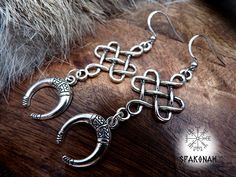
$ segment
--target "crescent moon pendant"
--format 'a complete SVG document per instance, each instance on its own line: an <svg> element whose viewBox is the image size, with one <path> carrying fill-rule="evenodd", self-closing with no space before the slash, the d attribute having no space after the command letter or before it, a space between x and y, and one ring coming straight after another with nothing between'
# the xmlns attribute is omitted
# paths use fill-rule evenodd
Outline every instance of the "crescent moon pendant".
<svg viewBox="0 0 236 177"><path fill-rule="evenodd" d="M52 87L56 89L58 93L59 97L59 102L57 106L52 110L49 112L44 114L32 113L31 116L32 118L37 119L44 120L53 118L59 115L65 111L67 109L71 102L72 98L72 90L68 83L63 79L61 78L48 78L37 82L29 88L24 97L22 103L24 107L29 107L31 103L31 99L35 93L39 90L44 87Z"/></svg>
<svg viewBox="0 0 236 177"><path fill-rule="evenodd" d="M69 157L65 155L61 159L68 165L75 167L87 167L92 165L96 163L103 155L106 151L108 147L111 140L111 132L109 126L104 118L99 115L90 113L85 113L87 114L79 114L75 116L70 119L64 124L60 130L57 135L57 139L56 140L59 145L63 140L65 134L69 129L72 126L79 123L86 123L90 125L95 129L97 136L97 143L96 147L92 153L87 157L83 159L79 160L76 160Z"/></svg>

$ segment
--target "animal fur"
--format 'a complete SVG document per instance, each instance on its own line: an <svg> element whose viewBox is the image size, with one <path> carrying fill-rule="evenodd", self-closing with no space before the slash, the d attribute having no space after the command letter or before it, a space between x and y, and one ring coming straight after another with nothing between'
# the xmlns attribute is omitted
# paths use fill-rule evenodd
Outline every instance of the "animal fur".
<svg viewBox="0 0 236 177"><path fill-rule="evenodd" d="M59 0L55 1L47 0L21 0L17 1L7 0L2 0L0 3L0 78L0 93L11 85L28 77L33 71L41 66L45 63L46 59L50 59L54 56L60 54L62 59L66 59L66 56L69 52L70 47L79 41L80 42L85 35L94 31L95 21L104 21L106 17L118 12L124 11L127 7L132 6L133 1L107 0L92 0L88 1L82 0Z"/></svg>

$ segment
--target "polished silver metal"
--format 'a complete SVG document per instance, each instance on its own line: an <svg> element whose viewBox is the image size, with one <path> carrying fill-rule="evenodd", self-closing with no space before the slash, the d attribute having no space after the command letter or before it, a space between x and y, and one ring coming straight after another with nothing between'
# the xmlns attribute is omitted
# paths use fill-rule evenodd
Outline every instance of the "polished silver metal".
<svg viewBox="0 0 236 177"><path fill-rule="evenodd" d="M134 46L129 50L121 50L121 48L117 41L112 41L106 45L99 45L95 48L94 53L96 57L100 60L99 63L93 63L89 64L84 68L86 69L74 69L69 72L67 77L66 80L72 85L76 85L77 81L81 81L85 80L89 77L96 77L101 71L108 72L110 78L112 82L117 83L121 83L125 78L126 77L132 77L136 74L137 70L136 66L135 65L130 63L132 57L138 57L152 49L151 48L156 38L155 37L151 37L148 41L142 42L139 44ZM122 55L125 60L122 60ZM83 78L81 75L83 71ZM121 68L123 69L116 69L118 68L122 67ZM121 67L116 67L119 66Z"/></svg>
<svg viewBox="0 0 236 177"><path fill-rule="evenodd" d="M31 99L34 94L40 89L44 87L52 87L56 89L58 93L59 97L59 102L55 108L49 112L47 113L42 114L36 113L32 113L31 116L34 119L39 119L41 120L50 119L61 114L62 113L67 109L71 102L72 98L72 91L69 85L64 79L58 78L48 78L37 82L29 88L24 97L23 96L23 101L22 103L24 107L29 107L31 103Z"/></svg>
<svg viewBox="0 0 236 177"><path fill-rule="evenodd" d="M136 51L131 48L130 51L122 51L118 43L114 41L111 41L107 46L105 45L99 45L96 47L94 52L96 57L100 60L99 65L96 66L97 68L95 75L101 70L104 63L104 62L111 63L110 67L107 67L103 69L103 71L107 71L109 74L110 79L115 83L119 83L123 81L124 80L126 76L130 77L134 76L137 70L135 65L131 64L130 65L130 61L131 57L137 57L144 53L144 48L140 45L135 46ZM120 57L120 55L126 56L126 60L124 61L118 57ZM123 69L116 69L116 65L120 65L123 66ZM109 56L109 52L114 54L113 56ZM92 74L88 74L91 78Z"/></svg>
<svg viewBox="0 0 236 177"><path fill-rule="evenodd" d="M124 121L129 119L131 115L130 115L126 109L126 108L123 107L118 109L115 115L110 117L106 120L101 116L96 114L90 113L79 114L73 117L66 122L61 128L58 132L56 140L57 144L60 144L63 140L66 134L72 126L73 126L80 123L85 123L90 125L95 129L97 137L97 143L95 148L93 152L87 157L83 159L77 160L72 158L65 155L62 158L63 162L71 166L81 168L90 166L96 163L97 163L98 160L102 158L102 157L106 151L111 141L111 129L117 128L119 121Z"/></svg>
<svg viewBox="0 0 236 177"><path fill-rule="evenodd" d="M93 63L89 64L83 69L72 69L67 75L66 79L54 78L45 79L36 83L31 87L29 89L23 99L23 105L26 107L30 105L30 100L33 94L38 90L46 86L50 86L54 87L60 91L60 87L65 86L68 91L61 93L59 93L60 99L59 103L55 109L48 113L44 114L40 114L32 113L31 116L35 119L45 120L46 119L50 119L57 116L62 113L67 109L71 102L72 98L72 88L70 87L76 86L77 82L81 82L86 80L90 77L96 77L101 71L108 72L110 80L115 83L120 83L127 77L132 77L136 74L137 70L136 66L130 63L133 57L138 57L147 52L151 50L154 43L156 39L157 35L154 31L151 26L151 20L154 14L159 13L163 15L167 18L168 22L174 31L179 38L179 36L167 15L165 13L158 11L153 11L149 16L147 20L148 25L150 30L153 35L146 41L144 41L139 44L132 47L128 50L122 50L118 42L113 41L105 45L99 45L95 48L94 53L96 57L100 60L99 63ZM54 85L54 79L61 80L62 85Z"/></svg>
<svg viewBox="0 0 236 177"><path fill-rule="evenodd" d="M219 55L218 55L212 42L206 35L200 34L196 34L198 35L194 35L189 41L188 45L188 49L189 55L190 55L192 60L190 66L189 66L186 68L181 70L180 73L184 75L186 79L186 81L188 81L192 79L193 72L198 66L198 60L196 56L194 55L193 54L192 49L193 43L196 39L200 37L204 39L207 43L210 49L219 61L221 66L225 67L226 65L223 60L221 56Z"/></svg>
<svg viewBox="0 0 236 177"><path fill-rule="evenodd" d="M84 74L83 80L89 77L94 77L98 75L102 71L109 73L109 77L113 83L120 83L127 77L132 77L136 74L137 70L136 66L130 63L133 56L134 57L138 57L147 52L151 50L154 43L157 38L158 33L153 30L151 23L152 18L156 14L160 14L165 16L169 25L170 25L175 34L179 39L180 41L184 41L180 35L176 31L168 15L163 12L159 11L154 11L148 16L147 23L152 36L146 41L141 42L141 43L130 48L130 50L122 50L118 42L112 41L106 45L99 45L95 48L94 53L96 57L100 60L99 63L92 63L86 66L85 69L74 69L70 71L66 79L71 85L73 84L75 85L77 81L81 81L80 74L82 70ZM123 69L117 69L119 65ZM125 60L122 60L122 55Z"/></svg>
<svg viewBox="0 0 236 177"><path fill-rule="evenodd" d="M195 40L200 37L201 37L206 40L207 43L209 47L213 53L217 58L220 62L222 66L226 66L226 65L221 57L221 56L218 55L212 42L206 35L200 34L196 34L198 35L194 35L190 40L188 44L188 50L190 55L192 59L192 62L190 68L189 66L189 70L193 71L198 65L198 62L197 57L194 56L192 51L192 47L194 40Z"/></svg>
<svg viewBox="0 0 236 177"><path fill-rule="evenodd" d="M142 112L143 107L154 108L157 119L163 122L169 121L174 113L179 113L185 109L185 105L182 99L174 95L174 89L181 87L187 82L192 79L193 74L192 73L196 68L198 66L198 62L197 58L193 54L192 49L192 45L195 39L199 37L203 37L207 42L209 46L213 53L221 63L222 66L226 66L221 57L217 54L213 45L209 38L202 34L198 34L193 36L190 40L188 44L188 48L190 56L192 57L192 61L190 66L185 69L181 69L180 73L175 74L171 77L169 81L164 81L160 79L159 73L155 70L149 69L145 72L143 76L134 76L131 82L132 90L140 94L139 99L134 99L129 101L126 105L126 109L131 116L137 115ZM159 98L167 99L167 105L160 105ZM150 96L154 98L152 103L147 102L145 99L146 96ZM154 87L150 90L146 89L145 84L152 84ZM167 92L163 93L160 89L161 86L166 88ZM165 113L166 115L165 117L160 113ZM150 16L155 14L154 11Z"/></svg>
<svg viewBox="0 0 236 177"><path fill-rule="evenodd" d="M184 75L180 74L174 74L169 81L165 81L161 80L160 79L159 73L155 70L151 69L148 69L144 74L143 76L136 76L132 79L131 83L132 87L132 90L140 94L140 99L138 99L132 100L127 103L126 107L128 111L131 115L135 115L139 114L142 110L144 106L150 108L154 108L157 119L161 121L167 121L171 119L173 113L180 113L184 108L184 103L181 98L178 97L174 95L174 89L183 86L186 81ZM164 98L168 100L167 105L160 105L160 101L159 100L160 98ZM149 96L153 97L153 102L151 103L145 101L145 96ZM153 89L149 89L149 90L145 88L145 84L151 84L153 85ZM166 93L160 91L160 86L165 87L166 87ZM137 109L134 111L130 110L133 106ZM166 113L165 117L160 113ZM139 84L140 88L137 86ZM178 107L174 106L177 105Z"/></svg>
<svg viewBox="0 0 236 177"><path fill-rule="evenodd" d="M81 160L75 160L67 156L63 156L63 161L67 164L74 167L86 167L95 164L104 154L110 142L111 138L111 134L110 130L118 127L120 122L128 120L133 116L137 115L141 113L144 107L154 109L155 113L157 119L163 122L169 121L173 114L179 113L184 110L185 106L183 100L179 97L175 96L174 89L180 88L192 78L192 73L197 65L197 61L196 57L192 53L192 44L194 40L198 37L204 35L195 35L189 42L189 51L190 55L195 61L191 63L191 66L186 69L181 70L180 73L175 74L168 80L161 80L159 72L153 69L149 69L145 71L144 75L140 76L134 76L131 82L131 86L133 91L139 93L139 99L135 99L131 100L127 103L125 107L119 108L114 115L107 118L106 120L102 117L98 115L89 113L85 114L80 114L68 120L63 126L58 133L57 138L58 145L63 139L65 132L67 132L70 127L78 123L87 123L91 125L96 130L97 134L97 145L93 153L86 158ZM101 50L103 49L111 50L112 52L125 54L125 51L120 51L116 43L110 43L108 46L102 46ZM101 70L109 71L110 69L105 67L101 64L96 66L92 65L89 66L90 68L95 67L99 68L92 74L90 72L90 76L96 75ZM85 78L89 75L87 70L79 70L76 74L76 78L80 80L81 76L83 80ZM167 104L161 106L160 99L167 99ZM97 52L97 56L103 58L105 61L106 50L104 55L104 53L100 55ZM147 96L153 98L151 104L146 98ZM146 87L148 83L154 87L151 89ZM161 91L161 87L166 87L166 92ZM125 72L117 71L116 73L128 74ZM110 61L113 58L107 58L106 61ZM125 64L125 66L129 67L129 64ZM115 48L111 47L115 44ZM115 61L119 61L116 57ZM224 64L224 63L221 59L220 61ZM96 51L100 48L98 47Z"/></svg>
<svg viewBox="0 0 236 177"><path fill-rule="evenodd" d="M111 133L110 128L107 122L103 117L96 114L88 113L84 114L79 114L68 120L62 127L58 132L56 141L59 145L62 142L65 135L68 130L73 126L80 123L85 123L90 125L95 129L97 137L97 142L96 147L92 153L87 157L83 159L77 160L71 158L65 155L62 158L63 162L71 166L76 167L87 167L92 165L96 163L103 155L107 149L111 140Z"/></svg>
<svg viewBox="0 0 236 177"><path fill-rule="evenodd" d="M158 33L153 30L151 23L152 19L155 14L160 14L164 16L167 20L168 23L171 27L173 31L178 38L181 42L184 42L183 38L179 35L171 21L167 14L161 11L154 11L148 16L148 20L147 21L149 29L154 37L157 37L158 35Z"/></svg>

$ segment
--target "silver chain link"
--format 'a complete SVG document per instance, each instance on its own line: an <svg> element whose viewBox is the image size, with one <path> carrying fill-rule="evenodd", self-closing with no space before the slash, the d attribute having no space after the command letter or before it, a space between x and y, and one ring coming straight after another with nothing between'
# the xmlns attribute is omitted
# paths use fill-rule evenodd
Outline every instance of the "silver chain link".
<svg viewBox="0 0 236 177"><path fill-rule="evenodd" d="M118 127L120 121L122 122L128 120L130 117L131 116L128 111L125 107L122 107L118 109L115 115L108 117L107 122L110 128L114 129Z"/></svg>
<svg viewBox="0 0 236 177"><path fill-rule="evenodd" d="M140 95L139 99L134 99L130 101L126 104L126 109L131 116L136 115L142 112L143 107L154 108L156 116L159 120L164 121L168 121L171 117L173 113L177 113L181 112L184 108L184 102L178 97L174 95L174 88L177 88L182 86L186 81L186 77L182 74L175 74L171 77L169 81L165 81L161 80L159 74L156 70L150 69L145 72L143 76L135 76L132 80L131 84L132 88L132 90L140 94ZM167 105L160 105L159 98L163 98L168 100L168 101ZM150 103L145 100L145 96L149 96L153 97L153 101L154 102ZM154 86L154 88L152 89L147 89L144 84L150 84ZM165 93L160 90L160 86L166 87L167 89L167 93ZM164 117L160 114L160 113L161 112L166 112L168 116ZM137 108L133 111L132 108ZM139 82L141 84L136 84ZM139 85L140 87L136 86Z"/></svg>
<svg viewBox="0 0 236 177"><path fill-rule="evenodd" d="M96 77L101 71L108 72L110 78L113 82L118 83L122 82L125 78L127 75L127 77L131 77L135 75L137 70L135 65L131 64L130 65L130 61L131 57L137 57L151 50L152 47L154 42L155 42L156 38L155 36L151 36L149 40L142 42L138 45L133 46L129 51L126 51L120 50L120 47L118 43L114 41L111 42L106 45L99 45L95 48L94 53L97 58L100 59L99 63L93 63L89 64L83 69L73 69L70 71L65 79L68 83L68 84L72 86L76 85L78 81L83 81L87 79L89 77ZM126 60L124 61L119 58L120 55L126 56ZM119 65L123 66L123 69L116 69L115 65ZM110 63L109 67L104 65L105 62ZM111 56L107 54L113 54L115 55L111 57Z"/></svg>

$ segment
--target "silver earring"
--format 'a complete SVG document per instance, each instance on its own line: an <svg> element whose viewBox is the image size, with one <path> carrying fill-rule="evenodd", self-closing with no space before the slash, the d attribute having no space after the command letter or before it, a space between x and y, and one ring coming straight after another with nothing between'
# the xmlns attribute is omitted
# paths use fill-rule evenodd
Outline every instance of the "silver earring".
<svg viewBox="0 0 236 177"><path fill-rule="evenodd" d="M132 90L140 94L140 97L141 98L129 101L126 106L127 111L132 115L136 115L140 113L143 107L154 108L156 117L159 121L165 122L170 120L173 114L182 112L185 107L184 101L181 98L174 95L174 89L182 87L184 84L192 79L192 74L198 66L198 62L197 58L193 54L192 49L192 45L195 39L201 37L206 40L209 47L213 53L217 58L222 66L225 66L225 64L221 58L217 55L213 45L209 38L202 34L200 35L196 35L191 38L188 44L188 50L191 57L192 61L189 67L180 71L179 73L175 74L171 77L169 81L160 80L160 73L153 69L149 69L145 72L143 76L134 76L131 82ZM153 104L148 103L144 99L145 95L152 96L154 100ZM153 84L155 88L154 90L145 90L145 83ZM159 98L167 99L168 102L167 105L160 105ZM160 92L160 86L167 88L167 93ZM136 111L132 111L131 107L137 107ZM137 83L141 83L141 88L137 87ZM166 113L166 116L164 116L160 113Z"/></svg>
<svg viewBox="0 0 236 177"><path fill-rule="evenodd" d="M157 119L163 122L165 122L171 119L172 114L179 113L185 108L184 103L182 99L174 95L174 89L183 86L187 81L191 80L192 76L192 72L196 69L198 65L197 58L193 55L192 50L192 44L195 39L199 37L204 37L207 41L210 47L213 51L222 64L224 66L225 66L224 62L217 56L215 51L209 40L206 36L202 35L196 35L191 38L188 45L189 49L189 53L192 58L191 65L187 68L180 71L180 73L174 75L167 81L160 80L160 76L158 72L153 69L149 69L145 72L143 76L134 76L131 82L132 90L140 94L139 99L134 99L128 102L125 107L119 108L114 116L111 116L106 119L99 115L91 113L79 114L70 119L62 126L57 135L57 139L56 140L59 145L62 141L66 133L70 128L72 126L79 123L86 123L91 125L95 129L97 136L97 144L95 150L87 158L80 160L75 160L65 155L61 159L67 164L74 167L86 167L95 164L102 156L105 152L111 140L111 129L115 129L119 124L121 122L128 120L132 116L139 115L142 111L143 107L154 108ZM160 98L164 98L168 100L168 105L160 105L158 99ZM155 85L153 90L147 90L145 87L146 82L147 83ZM154 98L152 103L145 101L145 96L150 96ZM160 86L167 87L167 94L159 90ZM167 114L167 117L163 117L160 112L163 112ZM137 85L138 82L140 83L140 89Z"/></svg>
<svg viewBox="0 0 236 177"><path fill-rule="evenodd" d="M74 69L70 71L65 79L61 78L47 78L37 82L29 88L23 98L23 102L22 103L25 108L30 106L32 96L40 89L44 87L52 87L56 89L60 98L58 105L54 109L49 112L44 114L32 113L31 116L32 118L37 119L44 120L53 118L61 114L66 111L70 104L72 100L73 95L72 91L72 87L76 85L78 81L79 82L85 81L86 79L90 77L92 78L96 76L102 71L108 72L110 78L112 82L116 83L120 83L127 77L133 77L136 73L137 67L130 63L131 57L138 57L147 52L150 51L157 37L157 35L153 30L151 26L151 20L154 14L158 13L163 15L167 18L168 22L174 31L177 36L179 37L175 29L170 20L166 14L160 11L153 11L149 16L147 20L148 25L150 30L153 35L146 41L134 46L128 51L122 50L117 42L113 41L106 45L99 45L95 48L94 52L95 56L101 61L98 63L93 63L89 64L83 69ZM120 55L125 56L126 60L124 61L119 58ZM123 69L116 69L116 65L120 65L123 66ZM112 53L115 57L108 57L108 53ZM108 67L103 64L106 63L112 64Z"/></svg>

